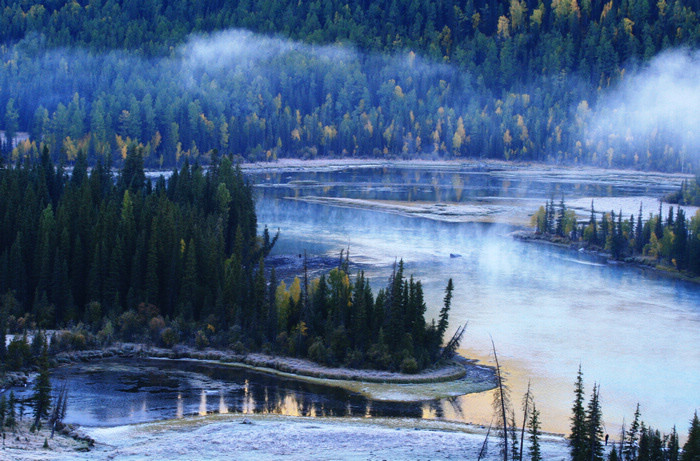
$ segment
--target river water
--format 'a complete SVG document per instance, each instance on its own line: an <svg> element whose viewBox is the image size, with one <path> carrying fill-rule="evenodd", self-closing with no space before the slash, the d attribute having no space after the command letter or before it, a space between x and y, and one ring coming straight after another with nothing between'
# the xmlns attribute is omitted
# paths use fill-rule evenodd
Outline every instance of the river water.
<svg viewBox="0 0 700 461"><path fill-rule="evenodd" d="M516 409L530 380L545 431L567 433L577 367L582 366L586 392L599 383L606 432L615 438L624 417L629 423L638 401L646 423L667 433L675 424L683 435L700 399L700 287L564 249L518 241L509 236L514 223L523 223L545 199L563 197L585 217L592 198L598 209L622 209L625 216L637 212L641 201L647 211L658 210L658 197L677 189L682 178L667 175L528 167L496 167L479 164L466 166L337 167L320 169L292 168L281 171L251 170L247 172L256 185L258 224L282 232L272 256L289 262L287 276L301 265L300 253L331 263L342 249L349 249L353 270L365 270L375 291L386 284L396 259L403 259L408 273L423 281L429 317L437 317L448 278L453 278L455 287L450 317L451 329L468 322L461 353L491 365L491 339L495 343ZM492 420L491 392L423 404L396 404L373 402L354 394L247 372L213 369L194 364L154 362L138 363L118 361L67 367L56 372L56 378L69 380L72 392L67 421L88 425L114 425L210 411L253 412L306 415L353 415L439 418L487 424ZM414 206L424 207L420 215L412 212Z"/></svg>
<svg viewBox="0 0 700 461"><path fill-rule="evenodd" d="M452 329L468 321L468 329L462 344L464 354L491 364L491 338L495 344L517 409L530 380L546 431L568 432L573 386L579 364L582 368L586 392L599 383L606 430L615 438L624 417L629 422L639 401L645 422L666 432L676 425L683 434L700 400L700 287L569 250L518 241L509 236L512 222L521 222L549 197L579 205L582 218L591 213L581 207L595 199L596 208L637 214L640 203L644 203L644 215L658 210L658 198L678 188L679 177L593 170L565 170L521 168L495 168L480 165L463 168L352 168L318 172L303 170L256 173L259 223L282 231L275 252L338 255L342 248L372 278L375 289L385 285L396 259L403 258L407 272L422 280L428 305L427 317L437 317L448 278L453 278L455 287L450 317ZM488 424L491 419L491 393L461 397L461 414L452 414L453 404L447 404L442 412L449 417ZM453 213L413 216L402 207L427 204L456 205ZM322 200L326 197L340 198L331 202Z"/></svg>

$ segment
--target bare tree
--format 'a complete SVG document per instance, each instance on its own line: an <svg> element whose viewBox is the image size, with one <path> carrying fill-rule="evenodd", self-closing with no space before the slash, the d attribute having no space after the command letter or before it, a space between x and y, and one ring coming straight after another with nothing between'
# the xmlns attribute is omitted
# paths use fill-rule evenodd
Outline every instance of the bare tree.
<svg viewBox="0 0 700 461"><path fill-rule="evenodd" d="M502 452L504 461L508 461L508 426L507 409L510 405L509 400L508 390L504 382L493 339L491 337L494 358L496 365L496 378L497 390L494 396L494 401L493 403L499 427L499 433L502 429Z"/></svg>
<svg viewBox="0 0 700 461"><path fill-rule="evenodd" d="M461 342L462 337L468 325L468 322L463 325L464 326L459 326L448 343L443 349L438 361L439 362L450 357L455 354Z"/></svg>
<svg viewBox="0 0 700 461"><path fill-rule="evenodd" d="M492 424L490 424L487 431L485 438L478 456L477 461L481 461L482 458L486 455L488 448L488 441L490 433L492 428Z"/></svg>
<svg viewBox="0 0 700 461"><path fill-rule="evenodd" d="M49 423L51 426L51 437L53 440L55 430L61 426L66 413L68 392L66 383L65 382L61 384L58 393L54 400L53 409L49 419Z"/></svg>
<svg viewBox="0 0 700 461"><path fill-rule="evenodd" d="M531 389L531 384L529 380L528 382L527 391L523 398L522 407L523 405L523 422L521 432L520 442L519 459L521 461L523 460L524 439L525 429L527 424L529 413L530 407L532 406L533 400Z"/></svg>

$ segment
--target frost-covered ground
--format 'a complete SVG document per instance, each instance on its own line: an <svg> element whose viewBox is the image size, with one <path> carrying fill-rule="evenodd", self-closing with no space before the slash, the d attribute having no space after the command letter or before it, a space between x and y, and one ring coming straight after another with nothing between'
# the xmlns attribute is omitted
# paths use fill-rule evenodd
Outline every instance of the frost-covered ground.
<svg viewBox="0 0 700 461"><path fill-rule="evenodd" d="M423 421L410 419L314 418L300 418L273 416L236 415L210 415L210 416L110 428L84 428L83 432L97 440L95 448L88 453L66 452L43 452L41 458L58 460L81 459L99 460L104 459L129 460L161 459L180 460L212 460L225 459L248 460L276 459L293 460L423 460L476 459L484 441L486 430L480 427L433 421ZM545 435L542 439L543 458L549 460L567 460L566 441L559 436ZM497 442L492 433L488 446L487 460L499 460Z"/></svg>

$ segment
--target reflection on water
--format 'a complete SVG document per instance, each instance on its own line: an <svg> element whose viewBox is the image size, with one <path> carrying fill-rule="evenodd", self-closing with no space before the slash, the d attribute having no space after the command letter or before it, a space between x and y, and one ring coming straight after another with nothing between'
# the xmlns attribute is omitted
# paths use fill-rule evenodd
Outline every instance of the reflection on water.
<svg viewBox="0 0 700 461"><path fill-rule="evenodd" d="M373 402L357 394L335 388L317 385L229 367L187 361L112 359L85 364L74 364L56 369L51 377L54 382L65 382L69 388L66 422L90 426L109 426L212 413L271 414L297 416L357 416L422 417L423 404ZM30 398L32 390L17 390L18 398Z"/></svg>
<svg viewBox="0 0 700 461"><path fill-rule="evenodd" d="M258 187L266 189L265 195L269 197L295 197L312 195L330 197L391 200L396 201L467 202L486 197L528 198L535 197L559 197L563 194L567 199L585 196L611 196L652 195L659 192L666 193L677 190L679 184L660 183L656 177L641 178L639 174L596 170L591 170L584 176L574 178L569 174L559 174L555 171L542 171L533 175L514 168L481 165L452 171L439 168L374 167L368 168L344 168L331 171L294 171L254 173L249 175Z"/></svg>
<svg viewBox="0 0 700 461"><path fill-rule="evenodd" d="M453 277L455 288L451 314L451 326L470 321L463 345L465 355L490 363L491 335L504 365L515 402L519 402L530 378L546 431L567 432L573 385L579 363L583 368L586 390L599 383L607 432L615 433L623 418L631 419L636 403L640 402L645 422L668 433L674 424L681 428L697 407L700 394L700 352L700 289L695 285L666 278L652 272L608 263L605 259L547 246L518 242L508 237L509 226L471 223L452 223L366 210L284 199L292 194L403 201L424 200L471 202L487 197L517 197L543 200L564 194L566 199L613 196L618 197L659 197L678 187L675 181L644 174L595 173L555 175L551 172L515 175L510 172L448 171L391 168L387 169L351 169L335 172L297 172L255 176L259 222L282 232L275 250L276 254L296 254L305 249L310 255L337 256L341 249L349 248L351 258L370 278L374 292L386 284L395 260L403 257L407 271L422 281L428 307L427 318L438 316L447 279ZM423 407L419 415L488 423L491 418L491 392L459 398L461 414L442 401L437 408ZM451 252L462 257L450 258Z"/></svg>
<svg viewBox="0 0 700 461"><path fill-rule="evenodd" d="M350 248L351 259L370 276L375 291L386 283L396 258L404 258L407 271L422 280L429 318L438 316L447 279L452 277L455 285L451 314L452 327L470 321L463 343L464 355L490 362L491 335L495 341L516 408L530 379L545 431L567 432L575 373L581 364L587 392L595 382L599 384L606 432L617 435L623 417L629 421L639 401L645 422L667 433L673 425L683 428L698 406L700 379L700 291L699 287L559 248L521 243L507 237L507 226L444 222L281 199L286 196L319 195L390 200L451 200L465 202L482 197L525 197L543 199L563 193L568 197L601 196L661 196L678 185L643 177L636 183L612 173L604 177L530 178L476 171L455 173L410 169L353 169L329 173L256 174L259 224L282 230L275 253L297 255L304 249L312 256L337 256L341 249ZM216 411L313 416L343 416L350 415L434 418L490 424L492 392L421 404L402 404L373 401L345 391L248 372L181 362L157 361L135 366L133 362L114 361L76 365L57 370L55 379L69 379L71 389L67 421L88 425L114 425Z"/></svg>

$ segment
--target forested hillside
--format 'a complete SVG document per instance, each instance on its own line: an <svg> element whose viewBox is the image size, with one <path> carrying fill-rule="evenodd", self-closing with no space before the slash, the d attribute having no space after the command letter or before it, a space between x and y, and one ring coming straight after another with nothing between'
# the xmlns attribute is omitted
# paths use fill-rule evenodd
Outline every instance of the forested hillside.
<svg viewBox="0 0 700 461"><path fill-rule="evenodd" d="M1 2L0 126L16 144L5 143L5 157L14 160L25 155L38 156L44 142L54 160L74 161L80 149L87 153L91 163L101 157L123 160L129 145L142 145L147 166L173 166L184 158L207 160L212 149L254 160L291 156L468 157L546 161L689 171L698 165L698 137L691 103L697 99L698 47L700 35L697 0L615 0L605 1L549 0L458 0L326 1L202 1L98 1ZM677 88L678 98L661 97L665 119L646 116L657 104L628 98ZM636 90L620 96L618 83ZM654 76L671 71L671 79L653 80Z"/></svg>

